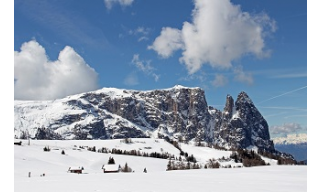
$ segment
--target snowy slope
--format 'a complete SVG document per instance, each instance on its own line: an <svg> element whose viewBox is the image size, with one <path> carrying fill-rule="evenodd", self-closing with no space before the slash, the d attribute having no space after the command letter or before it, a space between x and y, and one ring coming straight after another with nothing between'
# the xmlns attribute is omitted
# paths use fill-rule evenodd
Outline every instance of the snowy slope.
<svg viewBox="0 0 320 192"><path fill-rule="evenodd" d="M298 192L307 190L307 166L268 166L249 168L182 170L184 171L165 171L168 160L146 157L141 157L100 153L94 152L79 148L79 146L116 147L127 149L140 148L146 151L150 150L169 151L176 154L178 152L172 145L166 145L165 141L150 139L134 139L132 144L126 144L116 140L101 141L103 140L81 141L71 140L65 141L31 140L29 146L27 141L23 140L23 146L14 145L14 192L38 192L75 191L79 192L102 191L158 191L167 191L171 192L185 191L235 191L249 191ZM126 162L135 172L133 173L116 173L108 174L102 173L101 165L106 164L111 155L115 160L116 164L124 165ZM190 154L192 153L200 159L210 157L205 154L210 154L216 158L225 154L215 150L209 151L205 148L200 148L192 146L182 145L181 147ZM68 167L84 166L84 174L77 174L67 173ZM46 152L42 151L45 146L49 146L52 151ZM145 167L149 173L146 174L142 172ZM65 155L60 154L62 149L65 151ZM27 177L29 172L31 172L31 177ZM39 176L45 173L45 176ZM272 188L269 186L272 182Z"/></svg>

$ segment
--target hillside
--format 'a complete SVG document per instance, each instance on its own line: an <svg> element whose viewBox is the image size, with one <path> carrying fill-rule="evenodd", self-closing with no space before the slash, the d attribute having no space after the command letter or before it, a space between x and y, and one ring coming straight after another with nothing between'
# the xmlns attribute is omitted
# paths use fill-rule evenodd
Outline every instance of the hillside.
<svg viewBox="0 0 320 192"><path fill-rule="evenodd" d="M178 156L179 151L173 146L163 140L145 139L132 139L132 144L127 144L118 140L66 140L62 141L58 140L31 140L29 146L27 140L22 140L22 146L14 145L14 184L15 192L31 191L35 192L68 191L88 192L93 191L168 191L191 191L198 190L209 191L213 189L220 191L232 191L237 185L237 190L244 191L270 191L270 183L272 183L272 191L289 191L293 192L297 191L306 191L307 187L307 166L279 166L275 164L268 166L249 168L245 167L241 168L200 169L188 170L165 171L168 163L167 159L144 157L93 152L81 147L91 146L112 148L117 147L124 150L139 149L143 152L153 151L164 152L169 152ZM190 145L180 145L184 151L194 155L201 162L205 162L208 157L218 158L230 154L230 151L222 151L205 147L198 147ZM134 173L103 173L101 168L108 160L112 156L116 163L122 166L126 163L134 170ZM68 167L84 167L83 174L67 173ZM46 152L42 149L48 146L51 150ZM147 168L147 173L143 173L143 168ZM63 149L65 151L65 155L60 154ZM30 171L32 177L27 177Z"/></svg>

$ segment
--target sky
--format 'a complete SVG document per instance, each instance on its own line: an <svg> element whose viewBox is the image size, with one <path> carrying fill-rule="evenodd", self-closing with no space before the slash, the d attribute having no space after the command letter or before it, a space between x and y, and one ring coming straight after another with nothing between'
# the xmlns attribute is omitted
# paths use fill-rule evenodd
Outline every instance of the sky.
<svg viewBox="0 0 320 192"><path fill-rule="evenodd" d="M271 137L276 137L294 133L307 133L307 1L303 0L262 1L246 0L107 0L86 1L81 0L14 0L14 100L43 100L63 98L68 95L91 91L105 87L140 90L148 90L168 88L178 85L202 88L205 92L208 105L223 110L228 93L236 100L238 94L242 91L246 92L269 124Z"/></svg>

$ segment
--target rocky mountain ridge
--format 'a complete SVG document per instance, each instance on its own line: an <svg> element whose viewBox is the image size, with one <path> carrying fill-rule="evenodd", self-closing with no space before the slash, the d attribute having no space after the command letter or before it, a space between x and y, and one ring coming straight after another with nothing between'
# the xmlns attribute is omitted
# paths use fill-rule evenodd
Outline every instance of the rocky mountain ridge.
<svg viewBox="0 0 320 192"><path fill-rule="evenodd" d="M245 92L241 92L235 102L231 95L227 95L225 108L221 111L212 107L207 105L204 90L197 88L184 87L179 85L172 88L166 89L146 91L127 90L112 88L105 88L95 91L79 94L60 99L49 101L15 101L14 108L14 130L16 138L51 139L94 139L139 138L146 137L163 138L167 137L181 141L185 141L204 142L226 148L246 148L255 147L271 152L275 150L273 143L270 139L268 124Z"/></svg>

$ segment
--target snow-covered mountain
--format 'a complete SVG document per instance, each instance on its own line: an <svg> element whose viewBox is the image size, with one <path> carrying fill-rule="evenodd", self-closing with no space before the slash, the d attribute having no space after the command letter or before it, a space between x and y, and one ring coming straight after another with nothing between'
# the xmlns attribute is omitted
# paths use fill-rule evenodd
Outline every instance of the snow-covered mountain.
<svg viewBox="0 0 320 192"><path fill-rule="evenodd" d="M275 145L281 145L292 144L296 144L307 143L307 134L303 133L299 134L289 134L285 137L279 137L273 138L273 141Z"/></svg>
<svg viewBox="0 0 320 192"><path fill-rule="evenodd" d="M69 96L65 98L47 101L14 101L14 130L16 138L53 139L106 139L129 138L143 138L147 137L158 138L168 138L183 141L205 142L227 148L246 148L255 147L272 152L275 150L272 141L270 140L268 124L245 92L239 94L236 101L229 94L226 99L226 105L223 111L219 110L207 105L204 90L197 88L191 88L178 85L168 89L144 91L128 90L112 88L105 88L95 91Z"/></svg>
<svg viewBox="0 0 320 192"><path fill-rule="evenodd" d="M275 146L275 148L279 151L291 154L292 155L293 155L296 160L301 161L307 160L307 134L301 133L303 134L290 134L285 137L278 137L273 139Z"/></svg>

